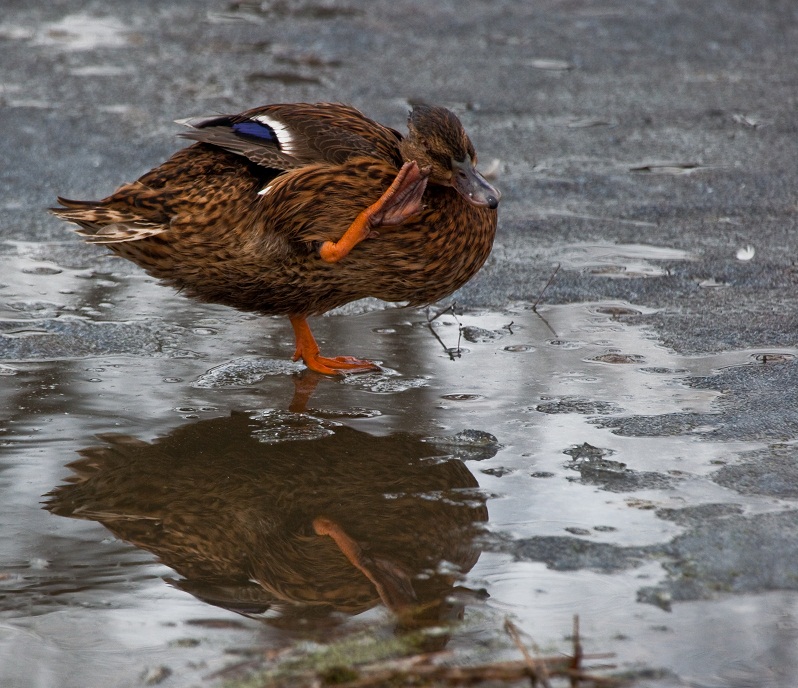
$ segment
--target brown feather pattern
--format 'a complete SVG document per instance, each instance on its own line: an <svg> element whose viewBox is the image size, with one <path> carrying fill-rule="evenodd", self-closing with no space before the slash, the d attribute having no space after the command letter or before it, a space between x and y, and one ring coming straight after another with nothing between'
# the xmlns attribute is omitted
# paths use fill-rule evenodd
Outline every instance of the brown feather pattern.
<svg viewBox="0 0 798 688"><path fill-rule="evenodd" d="M411 113L408 137L368 119L349 105L325 104L268 105L233 116L186 121L191 128L184 136L199 141L173 155L169 160L100 201L76 201L60 198L54 215L79 225L78 233L91 243L105 243L113 251L143 267L150 274L196 298L260 313L299 316L318 314L367 296L419 305L439 301L464 284L480 269L490 252L496 228L498 191L491 208L472 203L452 185L451 160L475 164L474 148L456 117L442 107ZM326 241L338 241L361 212L379 200L407 161L413 160L430 175L419 212L398 226L377 227L376 235L359 243L342 260L329 264L319 256L319 245ZM276 124L278 142L238 136L232 127L236 123L253 121L260 116Z"/></svg>

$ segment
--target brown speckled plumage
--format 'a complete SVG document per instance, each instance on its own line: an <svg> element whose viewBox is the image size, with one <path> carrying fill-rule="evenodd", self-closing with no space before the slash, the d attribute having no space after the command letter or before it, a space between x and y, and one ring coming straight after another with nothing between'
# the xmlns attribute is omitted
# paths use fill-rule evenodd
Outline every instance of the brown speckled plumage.
<svg viewBox="0 0 798 688"><path fill-rule="evenodd" d="M125 435L102 435L103 445L81 450L82 459L70 464L71 477L48 495L47 509L62 516L99 521L115 535L153 553L185 579L179 585L229 608L283 606L321 607L358 613L382 601L396 611L410 603L424 606L447 597L458 580L453 568L466 573L476 562L480 549L472 541L488 514L476 481L463 462L424 438L401 433L378 438L342 425L323 437L268 443L258 433L269 430L271 420L235 413L230 416L187 424L150 443ZM337 524L366 552L374 579L395 591L383 598L374 582L350 563L331 538L314 533L313 523L319 516ZM494 455L495 446L476 450L481 459Z"/></svg>
<svg viewBox="0 0 798 688"><path fill-rule="evenodd" d="M419 305L441 300L468 281L486 261L493 243L499 194L475 171L475 150L456 117L444 108L421 106L411 112L408 137L368 119L351 107L333 104L264 106L238 115L187 121L187 138L198 140L158 167L99 202L59 200L65 208L53 209L57 216L80 225L79 233L91 242L107 244L109 248L192 297L253 312L288 315L297 330L306 318L367 296ZM297 332L297 353L310 367L323 372L368 369L368 363L351 359L319 359L319 366L308 352L308 335ZM334 247L347 232L358 235L344 251L328 259L320 250L326 243ZM385 192L393 184L400 187L395 199ZM372 212L379 204L384 215L394 213L393 219Z"/></svg>

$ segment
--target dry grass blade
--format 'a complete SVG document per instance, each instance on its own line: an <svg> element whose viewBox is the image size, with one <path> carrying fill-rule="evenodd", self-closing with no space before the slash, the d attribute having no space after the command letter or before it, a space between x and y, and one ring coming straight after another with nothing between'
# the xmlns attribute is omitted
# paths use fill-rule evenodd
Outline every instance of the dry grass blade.
<svg viewBox="0 0 798 688"><path fill-rule="evenodd" d="M526 678L537 679L538 675L530 669L526 661L515 661L473 666L457 666L417 665L404 670L394 668L384 669L364 670L358 678L352 681L337 684L346 688L370 688L394 684L406 686L421 685L426 686L443 685L456 686L477 685L484 682L497 682L512 683ZM545 663L548 670L563 676L569 673L570 657L540 659L538 664Z"/></svg>
<svg viewBox="0 0 798 688"><path fill-rule="evenodd" d="M515 685L522 681L544 688L568 685L572 688L617 688L624 683L618 678L595 676L592 671L615 669L614 665L595 665L585 668L582 662L611 658L612 654L584 654L581 641L578 617L574 617L573 637L573 655L541 656L539 649L532 643L533 656L524 640L527 635L510 620L505 620L504 628L522 655L522 660L501 661L472 665L453 665L457 660L456 654L449 651L413 654L352 665L348 662L327 664L327 668L279 675L257 684L259 688L316 688L333 685L343 688L378 688L386 686L433 688L472 686L478 688L482 686Z"/></svg>
<svg viewBox="0 0 798 688"><path fill-rule="evenodd" d="M338 673L333 676L326 673L315 677L311 682L302 685L316 686L334 684L343 688L375 688L392 685L433 687L438 686L478 686L484 684L494 685L503 683L510 685L526 679L535 684L550 685L550 679L557 678L569 680L571 684L587 688L617 688L622 684L619 680L609 677L599 677L581 670L573 670L573 657L558 657L542 657L533 659L534 667L526 660L499 662L474 666L445 666L427 663L409 663L401 666L391 663L384 663L360 668L354 677L348 680ZM290 683L278 684L295 688L299 685L294 677ZM544 671L548 682L544 684L540 676ZM613 669L612 665L594 668Z"/></svg>
<svg viewBox="0 0 798 688"><path fill-rule="evenodd" d="M551 688L548 672L545 663L539 662L536 658L531 655L521 639L519 630L509 619L505 619L504 629L509 634L516 646L521 652L530 670L538 681L546 688ZM538 652L536 646L534 651Z"/></svg>
<svg viewBox="0 0 798 688"><path fill-rule="evenodd" d="M360 667L334 667L322 672L264 682L261 688L316 688L327 685L334 685L344 688L379 688L385 686L417 686L427 688L443 686L473 686L505 684L512 685L525 680L531 680L533 686L541 681L541 672L545 672L549 679L562 679L582 688L617 688L623 684L620 680L610 677L599 677L580 669L573 669L573 657L564 656L552 657L540 657L533 660L534 669L527 660L497 662L472 666L446 666L433 663L435 655L424 655L422 661L384 661ZM613 669L615 665L607 665L591 669ZM591 654L590 659L601 657Z"/></svg>

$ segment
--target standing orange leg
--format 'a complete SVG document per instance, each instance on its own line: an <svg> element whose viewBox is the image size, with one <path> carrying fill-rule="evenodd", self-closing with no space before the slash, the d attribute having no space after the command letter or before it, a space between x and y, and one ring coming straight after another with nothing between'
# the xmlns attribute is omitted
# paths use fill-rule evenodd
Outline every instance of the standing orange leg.
<svg viewBox="0 0 798 688"><path fill-rule="evenodd" d="M334 263L346 257L355 246L365 239L376 235L376 228L384 226L395 226L404 222L422 209L421 200L425 190L430 169L421 170L414 160L403 165L393 182L377 201L359 214L351 225L337 242L325 241L320 248L320 256L325 262ZM368 361L346 356L332 358L322 357L304 316L292 316L290 320L295 333L296 349L293 360L302 359L310 370L326 374L338 374L343 371L362 372L379 370L378 366Z"/></svg>
<svg viewBox="0 0 798 688"><path fill-rule="evenodd" d="M320 256L324 261L332 263L337 262L346 256L357 244L375 234L374 230L378 227L399 225L422 210L421 199L426 187L429 170L420 170L415 160L404 164L392 184L382 195L379 200L360 213L344 234L337 242L325 241L320 248Z"/></svg>
<svg viewBox="0 0 798 688"><path fill-rule="evenodd" d="M319 347L304 316L292 316L290 320L295 334L296 348L293 358L294 361L301 359L310 370L321 373L331 375L339 374L344 371L361 372L377 371L381 369L372 362L348 356L342 356L331 358L321 356Z"/></svg>

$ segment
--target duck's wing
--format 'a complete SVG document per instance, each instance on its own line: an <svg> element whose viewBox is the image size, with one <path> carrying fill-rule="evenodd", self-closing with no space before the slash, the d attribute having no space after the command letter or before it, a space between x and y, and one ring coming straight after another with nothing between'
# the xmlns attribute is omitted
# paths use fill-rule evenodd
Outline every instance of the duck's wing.
<svg viewBox="0 0 798 688"><path fill-rule="evenodd" d="M330 103L306 104L300 103L271 105L257 108L239 114L179 120L190 129L181 133L182 137L219 147L245 157L261 166L285 171L317 163L341 164L354 157L368 156L384 160L400 167L401 161L398 145L402 137L399 133L366 117L353 107Z"/></svg>

